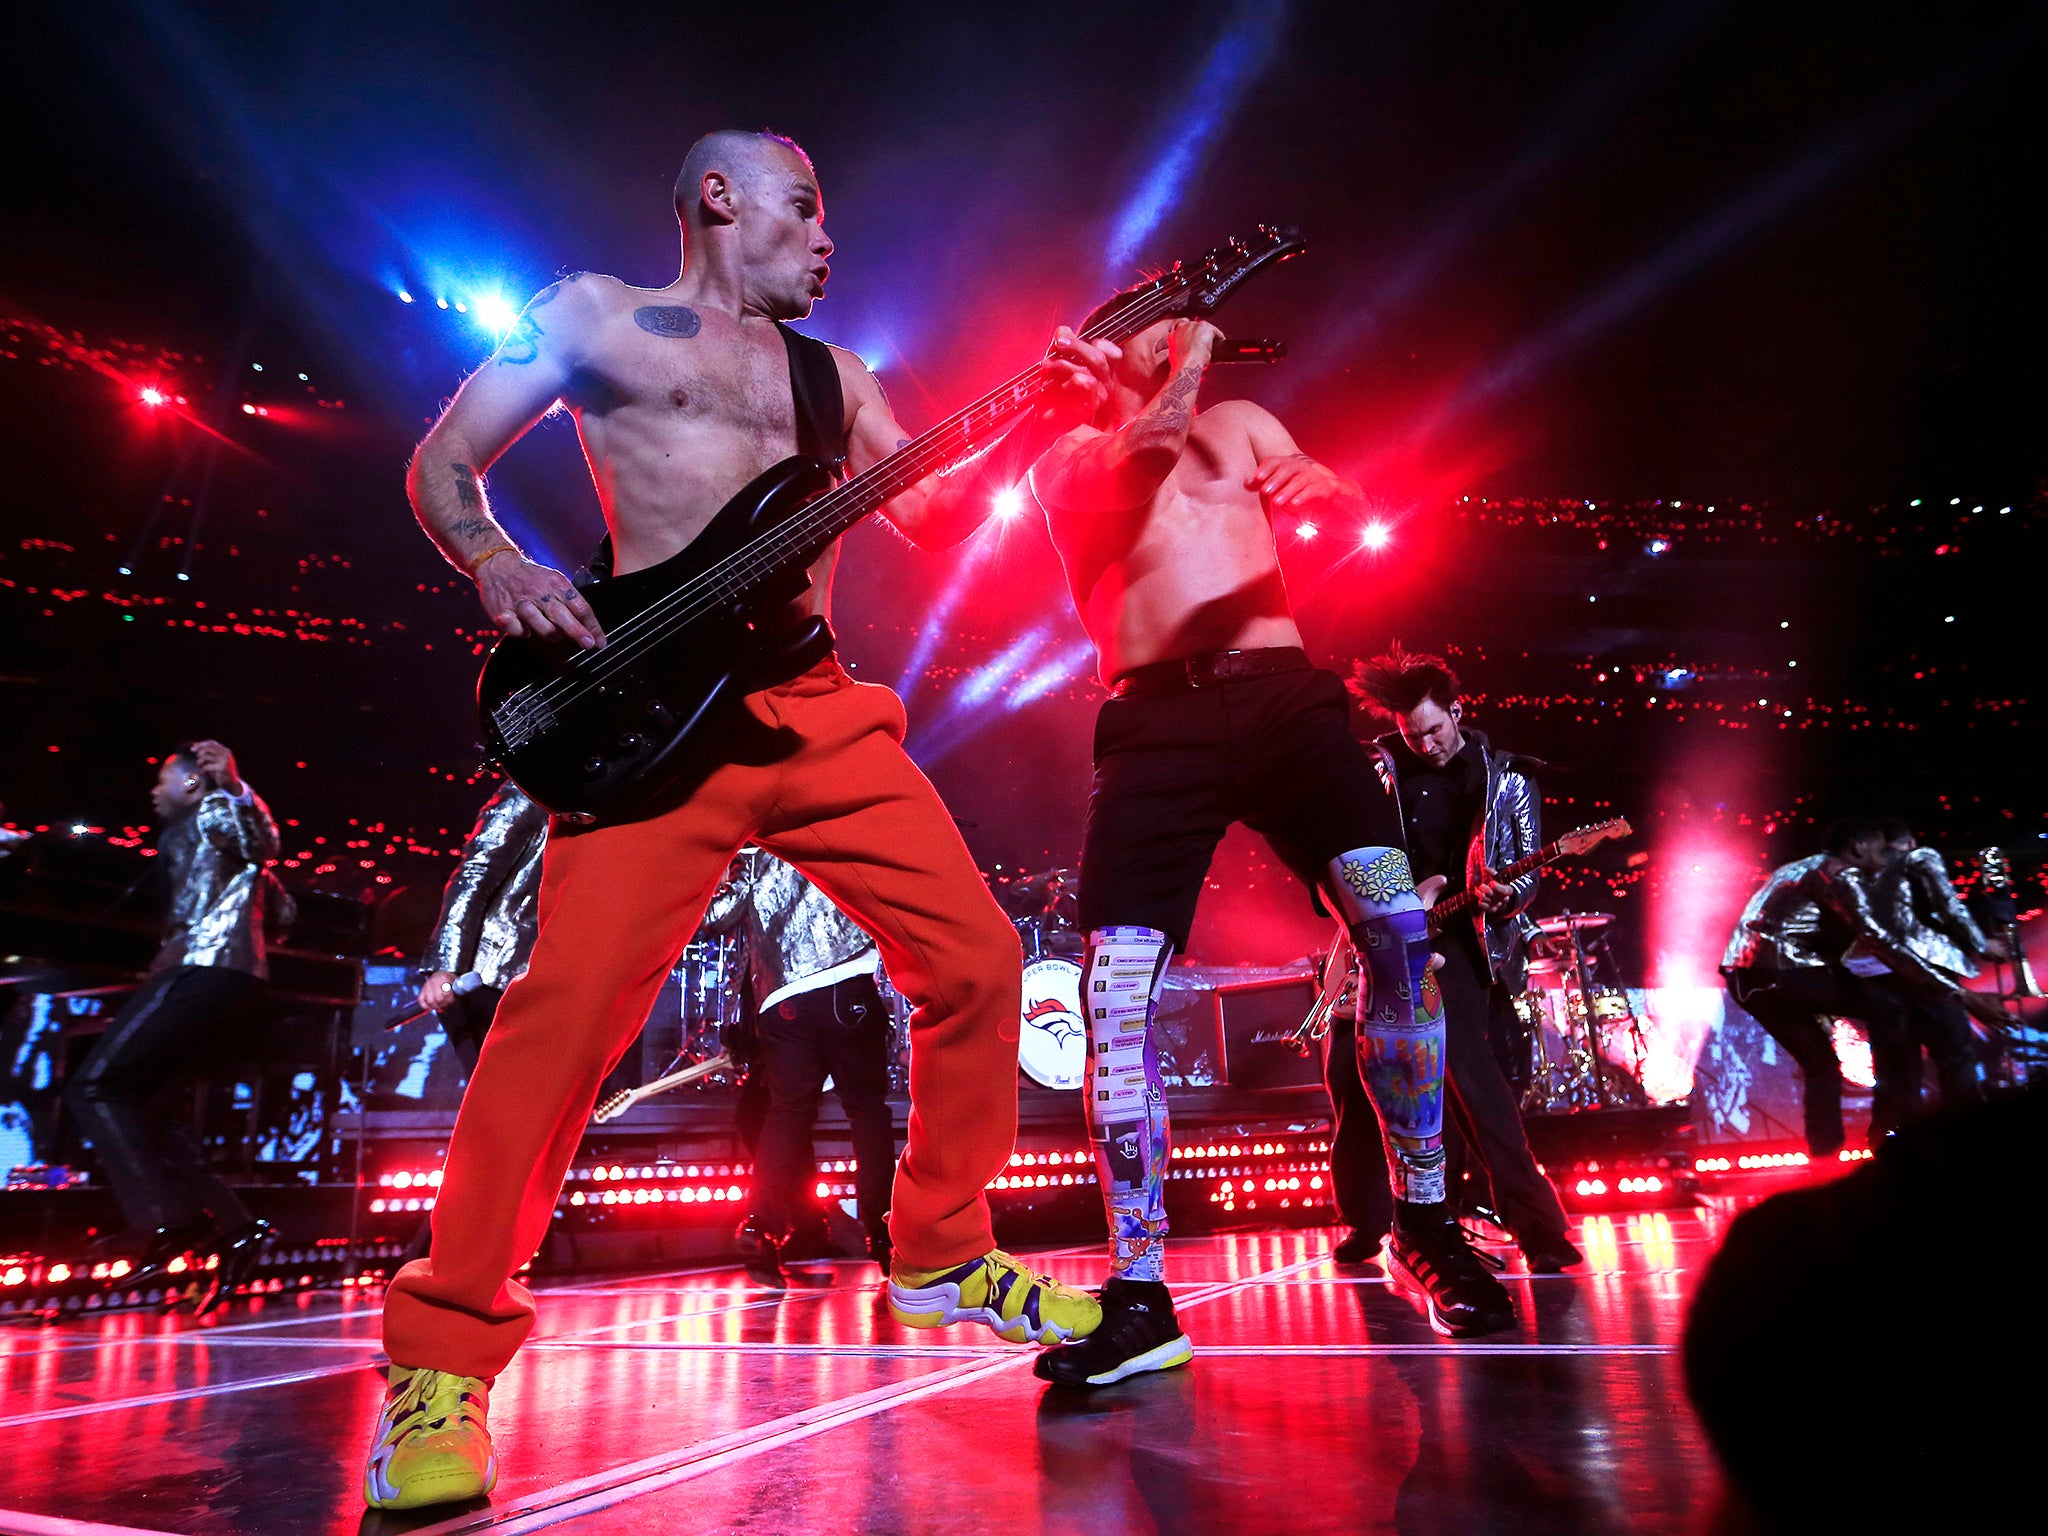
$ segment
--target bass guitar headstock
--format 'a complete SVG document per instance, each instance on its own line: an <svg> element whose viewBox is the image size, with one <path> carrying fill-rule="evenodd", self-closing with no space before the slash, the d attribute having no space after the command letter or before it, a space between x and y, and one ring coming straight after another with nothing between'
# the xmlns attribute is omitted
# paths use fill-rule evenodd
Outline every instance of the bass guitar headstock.
<svg viewBox="0 0 2048 1536"><path fill-rule="evenodd" d="M1193 267L1179 262L1148 285L1130 291L1130 300L1088 331L1091 340L1105 338L1119 342L1164 318L1210 317L1249 276L1269 266L1292 259L1306 251L1306 242L1296 227L1259 224L1250 236L1234 237L1209 251Z"/></svg>

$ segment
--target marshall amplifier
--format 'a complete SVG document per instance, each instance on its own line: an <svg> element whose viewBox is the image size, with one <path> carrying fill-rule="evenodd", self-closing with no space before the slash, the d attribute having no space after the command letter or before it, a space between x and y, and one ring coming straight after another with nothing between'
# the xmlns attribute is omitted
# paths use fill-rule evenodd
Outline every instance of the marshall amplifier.
<svg viewBox="0 0 2048 1536"><path fill-rule="evenodd" d="M1216 985L1212 994L1222 1058L1220 1080L1232 1088L1253 1090L1321 1086L1322 1077L1320 1052L1310 1043L1296 1044L1292 1038L1316 1001L1317 989L1312 974L1306 972Z"/></svg>

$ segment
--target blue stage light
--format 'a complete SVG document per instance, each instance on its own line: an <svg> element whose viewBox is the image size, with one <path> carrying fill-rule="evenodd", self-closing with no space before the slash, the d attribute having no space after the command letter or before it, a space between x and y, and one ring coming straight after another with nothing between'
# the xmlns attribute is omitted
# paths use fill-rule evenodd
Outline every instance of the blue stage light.
<svg viewBox="0 0 2048 1536"><path fill-rule="evenodd" d="M496 292L476 297L473 307L473 318L495 336L501 336L510 331L517 321L519 312L516 307Z"/></svg>

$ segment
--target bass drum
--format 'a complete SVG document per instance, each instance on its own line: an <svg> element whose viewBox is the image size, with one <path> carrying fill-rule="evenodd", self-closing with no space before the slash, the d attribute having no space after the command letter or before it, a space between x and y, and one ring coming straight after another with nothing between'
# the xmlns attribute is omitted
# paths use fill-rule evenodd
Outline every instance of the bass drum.
<svg viewBox="0 0 2048 1536"><path fill-rule="evenodd" d="M1042 958L1026 966L1023 972L1023 999L1019 1055L1021 1071L1033 1081L1050 1088L1066 1090L1079 1089L1086 1082L1088 1063L1087 1031L1081 1009L1082 965L1065 958Z"/></svg>

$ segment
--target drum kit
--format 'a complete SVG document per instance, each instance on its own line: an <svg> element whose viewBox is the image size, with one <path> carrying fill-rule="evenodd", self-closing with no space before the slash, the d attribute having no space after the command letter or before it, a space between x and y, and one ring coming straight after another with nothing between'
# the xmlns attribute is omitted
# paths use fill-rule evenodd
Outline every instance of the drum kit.
<svg viewBox="0 0 2048 1536"><path fill-rule="evenodd" d="M1078 1089L1086 1082L1089 1041L1080 997L1086 939L1078 924L1076 871L1055 867L1039 873L996 874L989 886L1018 933L1024 960L1019 1062L1023 1075L1043 1087L1062 1090Z"/></svg>
<svg viewBox="0 0 2048 1536"><path fill-rule="evenodd" d="M1612 913L1566 913L1535 920L1528 966L1528 988L1515 1001L1516 1014L1527 1031L1527 1082L1521 1099L1524 1113L1556 1113L1605 1108L1642 1107L1647 1101L1640 1084L1641 1064L1649 1048L1607 947L1605 930L1615 921ZM1617 1054L1634 1062L1633 1074L1615 1062Z"/></svg>

